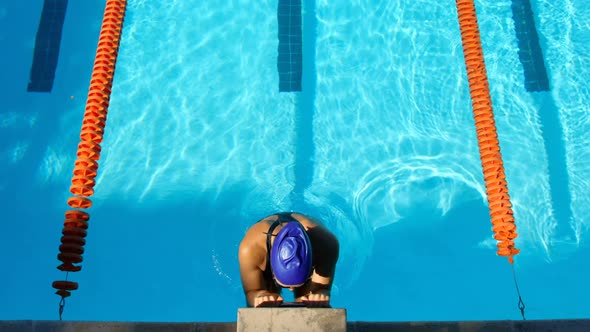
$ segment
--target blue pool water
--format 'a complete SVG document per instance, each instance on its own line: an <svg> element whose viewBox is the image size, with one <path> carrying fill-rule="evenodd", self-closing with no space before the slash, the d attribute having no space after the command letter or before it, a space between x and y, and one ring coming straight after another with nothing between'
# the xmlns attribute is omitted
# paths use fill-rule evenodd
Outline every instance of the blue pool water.
<svg viewBox="0 0 590 332"><path fill-rule="evenodd" d="M237 245L248 227L263 216L281 210L298 210L320 218L340 239L341 251L331 305L348 309L349 320L403 321L416 320L521 319L511 267L506 258L496 256L472 116L455 2L357 0L344 3L303 0L303 90L295 93L279 93L277 66L277 1L234 0L217 6L208 1L129 1L93 205L82 271L69 276L81 286L66 303L64 320L173 321L232 321L243 302L237 262ZM590 10L583 0L531 0L541 53L528 51L524 19L522 0L476 1L499 136L519 235L514 267L529 319L590 317L589 256L590 165L589 71ZM4 66L0 81L4 107L0 108L0 251L4 254L0 293L0 319L57 319L58 299L50 283L62 277L56 257L81 122L105 1L69 1L52 93L26 92L42 2L7 2L0 4L0 41L5 47L0 57ZM550 86L530 83L538 69L532 61L542 61Z"/></svg>

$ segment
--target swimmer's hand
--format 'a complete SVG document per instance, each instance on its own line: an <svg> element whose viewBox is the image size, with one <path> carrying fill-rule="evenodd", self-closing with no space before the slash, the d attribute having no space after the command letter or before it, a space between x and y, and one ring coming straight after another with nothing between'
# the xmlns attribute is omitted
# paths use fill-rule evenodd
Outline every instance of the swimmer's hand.
<svg viewBox="0 0 590 332"><path fill-rule="evenodd" d="M302 296L297 299L297 302L303 302L309 307L321 307L330 308L330 292L326 290L327 291L319 291Z"/></svg>
<svg viewBox="0 0 590 332"><path fill-rule="evenodd" d="M257 295L254 300L254 307L273 307L278 306L283 303L283 298L278 294L265 291Z"/></svg>

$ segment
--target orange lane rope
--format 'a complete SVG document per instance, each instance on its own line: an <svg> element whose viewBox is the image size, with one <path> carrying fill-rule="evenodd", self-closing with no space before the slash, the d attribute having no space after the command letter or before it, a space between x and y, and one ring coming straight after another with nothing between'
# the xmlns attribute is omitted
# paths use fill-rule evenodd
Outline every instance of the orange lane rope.
<svg viewBox="0 0 590 332"><path fill-rule="evenodd" d="M478 142L491 218L495 239L499 240L497 254L501 256L508 256L509 263L513 263L513 257L520 252L515 247L514 240L517 236L505 175L495 123L484 58L481 43L474 2L473 0L456 0L466 67L470 90Z"/></svg>
<svg viewBox="0 0 590 332"><path fill-rule="evenodd" d="M497 241L497 254L501 256L507 256L514 273L514 256L518 254L520 250L515 248L514 240L517 236L505 174L495 123L486 69L475 7L474 0L456 0L459 21L461 33L464 57L469 84L478 142L484 177L494 237ZM524 307L516 279L514 275L517 290L519 297L519 308L524 319Z"/></svg>
<svg viewBox="0 0 590 332"><path fill-rule="evenodd" d="M56 294L61 295L60 310L60 321L65 302L65 298L70 296L72 291L78 289L78 283L67 280L67 273L72 272L77 272L81 270L81 266L74 264L81 264L89 218L89 214L81 210L91 208L92 202L88 197L93 195L101 149L100 144L103 138L116 62L127 3L127 0L107 0L102 22L86 106L81 128L80 141L77 151L70 191L74 195L67 200L67 204L74 209L66 211L58 258L63 263L56 268L66 272L66 280L54 281L52 285L57 290Z"/></svg>

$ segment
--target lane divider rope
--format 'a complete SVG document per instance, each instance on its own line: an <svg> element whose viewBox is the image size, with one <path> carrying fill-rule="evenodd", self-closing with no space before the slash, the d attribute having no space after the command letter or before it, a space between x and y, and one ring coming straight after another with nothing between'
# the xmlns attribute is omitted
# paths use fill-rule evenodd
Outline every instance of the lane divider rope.
<svg viewBox="0 0 590 332"><path fill-rule="evenodd" d="M102 142L107 116L116 63L127 4L127 0L107 0L102 22L99 38L82 125L70 189L73 195L66 202L72 209L65 212L65 218L59 250L58 259L63 263L56 268L67 273L65 280L58 280L53 282L52 287L57 289L56 294L61 295L60 308L60 321L65 303L65 298L70 296L72 291L78 289L78 283L67 280L69 272L77 272L81 270L80 264L83 259L84 248L90 216L83 210L88 209L93 205L89 197L94 194L95 178L97 174Z"/></svg>

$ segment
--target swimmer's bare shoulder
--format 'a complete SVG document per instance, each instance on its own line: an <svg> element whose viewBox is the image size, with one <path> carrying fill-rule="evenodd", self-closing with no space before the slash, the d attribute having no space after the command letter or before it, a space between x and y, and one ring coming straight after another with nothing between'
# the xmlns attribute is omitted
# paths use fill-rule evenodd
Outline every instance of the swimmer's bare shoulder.
<svg viewBox="0 0 590 332"><path fill-rule="evenodd" d="M309 237L313 247L320 248L327 244L331 246L331 247L338 246L338 242L335 236L324 226L323 226L321 221L313 217L297 213L293 213L292 216L302 224L307 231ZM329 243L324 242L328 241Z"/></svg>
<svg viewBox="0 0 590 332"><path fill-rule="evenodd" d="M239 246L239 250L238 255L242 285L248 306L257 306L257 302L261 299L270 304L274 302L282 302L282 298L278 294L270 292L267 288L268 284L264 277L264 271L266 263L266 236L265 234L268 230L268 223L270 216L253 225L246 233Z"/></svg>
<svg viewBox="0 0 590 332"><path fill-rule="evenodd" d="M266 237L265 233L268 232L269 222L270 216L259 221L250 227L247 231L239 245L239 260L240 266L247 266L252 268L255 266L262 270L264 270L266 262Z"/></svg>
<svg viewBox="0 0 590 332"><path fill-rule="evenodd" d="M320 226L321 226L321 222L313 217L298 213L292 213L291 216L298 221L307 229L314 228Z"/></svg>

